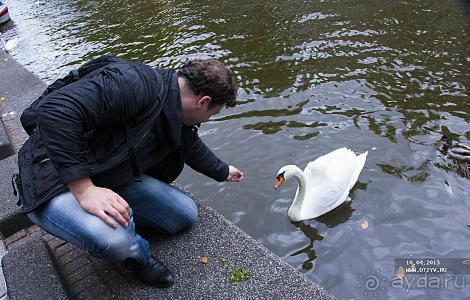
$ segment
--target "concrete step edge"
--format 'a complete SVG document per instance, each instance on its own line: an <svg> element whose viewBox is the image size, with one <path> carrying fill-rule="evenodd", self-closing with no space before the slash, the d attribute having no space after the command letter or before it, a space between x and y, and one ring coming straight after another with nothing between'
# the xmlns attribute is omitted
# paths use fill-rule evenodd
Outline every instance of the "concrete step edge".
<svg viewBox="0 0 470 300"><path fill-rule="evenodd" d="M5 279L7 296L10 300L17 299L69 299L70 292L58 265L52 253L50 248L42 238L36 235L29 238L23 243L16 246L11 249L7 247L7 251L1 260L3 273Z"/></svg>

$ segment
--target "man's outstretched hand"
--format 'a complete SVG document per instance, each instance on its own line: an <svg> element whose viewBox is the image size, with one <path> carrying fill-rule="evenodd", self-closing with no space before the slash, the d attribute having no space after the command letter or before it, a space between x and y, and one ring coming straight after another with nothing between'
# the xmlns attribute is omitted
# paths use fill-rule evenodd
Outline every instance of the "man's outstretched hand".
<svg viewBox="0 0 470 300"><path fill-rule="evenodd" d="M229 167L229 174L226 180L226 181L233 182L240 182L244 180L244 175L242 171L231 165Z"/></svg>

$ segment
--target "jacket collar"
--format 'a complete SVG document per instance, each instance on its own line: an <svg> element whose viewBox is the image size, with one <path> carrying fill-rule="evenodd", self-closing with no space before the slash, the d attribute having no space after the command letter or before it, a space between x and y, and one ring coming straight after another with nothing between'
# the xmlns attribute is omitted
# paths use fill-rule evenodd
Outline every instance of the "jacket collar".
<svg viewBox="0 0 470 300"><path fill-rule="evenodd" d="M162 116L166 124L165 126L167 130L165 133L166 140L172 148L176 148L181 145L182 133L182 127L189 128L192 132L197 133L201 123L190 126L183 125L182 120L182 106L177 75L175 71L168 69L157 69L157 70L165 81L165 85L167 89L167 93L165 103L162 109Z"/></svg>
<svg viewBox="0 0 470 300"><path fill-rule="evenodd" d="M165 135L170 146L173 148L180 146L181 142L182 111L182 105L180 95L180 91L177 78L177 75L175 71L167 69L158 69L163 78L168 89L164 106L162 110L162 115L165 120L166 130Z"/></svg>

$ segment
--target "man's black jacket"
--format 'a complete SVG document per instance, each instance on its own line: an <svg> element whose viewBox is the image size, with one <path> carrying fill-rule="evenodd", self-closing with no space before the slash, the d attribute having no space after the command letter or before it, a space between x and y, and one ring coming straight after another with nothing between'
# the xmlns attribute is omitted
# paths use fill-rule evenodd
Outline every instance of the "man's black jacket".
<svg viewBox="0 0 470 300"><path fill-rule="evenodd" d="M66 183L80 178L91 177L96 186L112 188L131 181L136 174L130 159L131 153L135 154L133 160L139 171L166 182L171 182L180 174L185 162L194 169L218 181L224 181L228 175L228 166L217 158L197 136L197 127L182 126L181 115L181 102L177 76L174 71L163 69L154 69L143 64L133 63L112 63L91 76L79 80L47 95L37 108L38 125L19 152L18 159L20 172L17 181L19 200L22 212L29 212L58 194L67 191Z"/></svg>

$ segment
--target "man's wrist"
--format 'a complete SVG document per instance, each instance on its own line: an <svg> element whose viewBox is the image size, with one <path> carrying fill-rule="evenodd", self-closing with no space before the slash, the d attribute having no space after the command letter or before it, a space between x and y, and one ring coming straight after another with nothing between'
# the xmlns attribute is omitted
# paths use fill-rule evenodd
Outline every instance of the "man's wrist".
<svg viewBox="0 0 470 300"><path fill-rule="evenodd" d="M72 193L75 197L79 196L85 192L89 187L93 186L93 184L90 178L86 177L84 178L79 179L69 182L66 184L68 188Z"/></svg>

